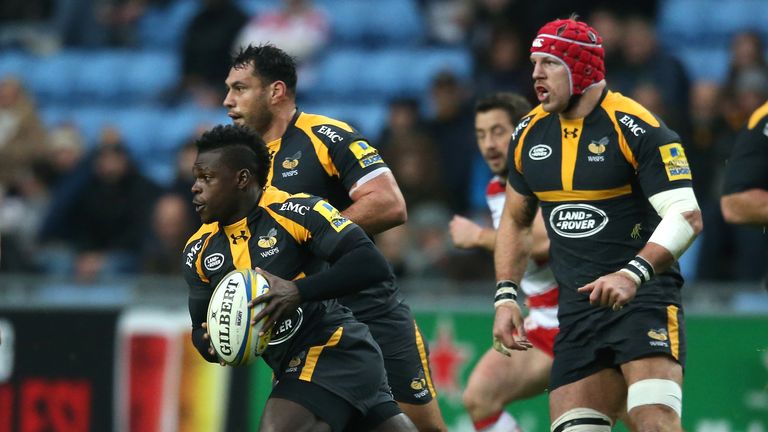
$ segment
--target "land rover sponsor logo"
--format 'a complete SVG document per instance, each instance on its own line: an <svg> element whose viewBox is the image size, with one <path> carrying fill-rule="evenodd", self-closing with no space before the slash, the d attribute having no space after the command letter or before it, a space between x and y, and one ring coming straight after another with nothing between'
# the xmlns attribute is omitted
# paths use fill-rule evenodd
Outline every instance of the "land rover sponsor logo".
<svg viewBox="0 0 768 432"><path fill-rule="evenodd" d="M215 253L205 258L204 263L206 269L210 271L215 271L222 267L224 263L224 255L220 253Z"/></svg>
<svg viewBox="0 0 768 432"><path fill-rule="evenodd" d="M295 312L274 327L272 331L272 337L269 343L270 346L282 343L291 338L300 328L303 322L303 311L301 307L298 307Z"/></svg>
<svg viewBox="0 0 768 432"><path fill-rule="evenodd" d="M548 158L552 153L552 149L547 145L543 144L539 144L532 147L529 152L529 157L533 160L542 160Z"/></svg>
<svg viewBox="0 0 768 432"><path fill-rule="evenodd" d="M608 224L608 218L605 212L600 209L590 205L584 204L566 204L555 207L550 214L549 221L552 228L555 232L561 236L569 238L581 238L591 236L602 230Z"/></svg>

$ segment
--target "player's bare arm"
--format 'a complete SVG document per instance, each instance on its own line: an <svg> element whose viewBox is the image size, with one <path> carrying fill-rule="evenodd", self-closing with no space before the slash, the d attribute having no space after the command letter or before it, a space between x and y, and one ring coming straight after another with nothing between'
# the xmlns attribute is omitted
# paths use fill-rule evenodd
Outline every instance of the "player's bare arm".
<svg viewBox="0 0 768 432"><path fill-rule="evenodd" d="M386 171L360 185L355 185L351 190L350 196L353 202L349 207L341 212L346 218L351 220L370 234L377 234L406 222L407 216L406 203L392 172Z"/></svg>
<svg viewBox="0 0 768 432"><path fill-rule="evenodd" d="M547 234L546 228L541 209L539 208L534 219L532 227L532 239L531 256L534 260L541 261L547 260L549 256L549 238Z"/></svg>
<svg viewBox="0 0 768 432"><path fill-rule="evenodd" d="M479 247L491 251L495 249L496 236L496 232L493 228L483 227L468 219L459 215L455 215L449 224L449 230L453 244L458 248L466 249Z"/></svg>
<svg viewBox="0 0 768 432"><path fill-rule="evenodd" d="M741 192L725 195L721 199L721 208L725 221L732 224L747 224L764 225L768 224L768 190L758 188L754 188Z"/></svg>
<svg viewBox="0 0 768 432"><path fill-rule="evenodd" d="M505 203L497 235L494 257L497 281L511 281L517 285L522 278L526 268L532 246L532 229L533 221L538 209L538 200L533 197L523 195L515 191L513 187L507 184L505 192ZM507 348L517 350L524 350L531 347L524 330L522 313L517 301L495 301L496 312L493 329L494 338L499 341ZM517 335L513 334L516 330Z"/></svg>

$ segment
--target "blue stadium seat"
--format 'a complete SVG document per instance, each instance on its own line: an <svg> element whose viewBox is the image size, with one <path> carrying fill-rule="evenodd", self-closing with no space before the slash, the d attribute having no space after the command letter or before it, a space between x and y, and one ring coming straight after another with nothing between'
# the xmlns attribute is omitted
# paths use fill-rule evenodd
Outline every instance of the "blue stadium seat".
<svg viewBox="0 0 768 432"><path fill-rule="evenodd" d="M354 45L366 44L371 45L416 45L422 41L424 35L422 17L417 4L412 0L390 0L383 2L372 0L320 0L317 4L328 12L332 26L334 39L338 42Z"/></svg>
<svg viewBox="0 0 768 432"><path fill-rule="evenodd" d="M698 43L708 31L712 30L711 19L712 10L718 6L710 0L668 0L660 3L660 7L657 28L662 38L671 49L682 42L689 43Z"/></svg>
<svg viewBox="0 0 768 432"><path fill-rule="evenodd" d="M362 81L369 70L368 63L368 54L361 50L351 49L353 50L335 50L322 57L316 71L317 75L314 87L301 96L313 97L317 96L321 98L326 97L348 97L362 92L364 88Z"/></svg>
<svg viewBox="0 0 768 432"><path fill-rule="evenodd" d="M397 48L372 51L365 51L357 49L339 50L330 53L322 59L319 66L316 84L302 95L311 100L317 100L331 98L358 98L372 97L385 99L410 93L427 91L434 76L443 71L449 71L463 79L470 78L472 71L472 58L468 51L461 49L419 49Z"/></svg>
<svg viewBox="0 0 768 432"><path fill-rule="evenodd" d="M254 16L265 11L275 9L281 7L281 2L278 0L238 0L235 2L245 14L249 16Z"/></svg>
<svg viewBox="0 0 768 432"><path fill-rule="evenodd" d="M31 57L24 74L24 81L27 88L31 90L38 101L50 101L61 102L70 100L76 96L76 90L73 84L81 70L82 66L77 64L75 56L66 53L43 57Z"/></svg>
<svg viewBox="0 0 768 432"><path fill-rule="evenodd" d="M182 1L175 1L166 6L150 6L148 10L139 20L137 31L140 43L143 48L174 50L180 49L187 26L200 7L202 2L198 1L184 0Z"/></svg>
<svg viewBox="0 0 768 432"><path fill-rule="evenodd" d="M170 52L156 51L144 51L124 56L125 63L124 68L125 78L123 89L127 96L134 100L149 101L157 101L180 84L180 58L175 54Z"/></svg>
<svg viewBox="0 0 768 432"><path fill-rule="evenodd" d="M5 51L0 53L0 79L11 76L22 78L25 76L30 65L28 64L32 61L29 56L17 51Z"/></svg>
<svg viewBox="0 0 768 432"><path fill-rule="evenodd" d="M458 78L462 80L470 79L473 71L473 60L469 51L462 49L426 49L420 52L414 52L412 63L417 67L413 67L411 71L411 80L416 91L426 92L429 88L434 77L441 72L449 72L453 74Z"/></svg>
<svg viewBox="0 0 768 432"><path fill-rule="evenodd" d="M119 103L124 95L122 89L128 76L126 69L130 61L121 52L114 51L82 52L72 51L61 54L69 57L71 61L81 67L73 83L77 100L84 103L105 102L114 101Z"/></svg>
<svg viewBox="0 0 768 432"><path fill-rule="evenodd" d="M701 48L697 47L689 48L683 48L679 47L674 53L684 65L687 72L692 81L701 80L711 80L721 82L726 78L729 62L729 58L730 54L727 47L725 46L720 48L714 47Z"/></svg>

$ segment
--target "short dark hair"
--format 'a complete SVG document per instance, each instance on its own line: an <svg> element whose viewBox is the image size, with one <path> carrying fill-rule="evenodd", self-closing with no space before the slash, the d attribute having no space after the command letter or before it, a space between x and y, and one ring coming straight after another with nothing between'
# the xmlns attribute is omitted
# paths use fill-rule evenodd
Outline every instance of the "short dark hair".
<svg viewBox="0 0 768 432"><path fill-rule="evenodd" d="M270 44L265 44L254 46L249 44L248 46L240 48L239 52L234 55L231 67L236 69L245 68L249 65L252 65L254 69L254 75L262 79L266 85L276 81L283 81L291 94L295 94L297 82L296 62L295 59L284 51Z"/></svg>
<svg viewBox="0 0 768 432"><path fill-rule="evenodd" d="M203 133L201 137L194 142L199 153L217 150L221 150L221 161L230 168L235 170L248 169L256 179L261 187L265 186L270 166L270 157L265 143L259 134L246 127L231 125L219 125Z"/></svg>
<svg viewBox="0 0 768 432"><path fill-rule="evenodd" d="M489 95L482 98L477 101L475 108L475 113L483 113L495 109L501 109L506 111L512 124L517 124L521 118L531 111L532 107L529 101L524 97L518 94L506 92L502 92Z"/></svg>

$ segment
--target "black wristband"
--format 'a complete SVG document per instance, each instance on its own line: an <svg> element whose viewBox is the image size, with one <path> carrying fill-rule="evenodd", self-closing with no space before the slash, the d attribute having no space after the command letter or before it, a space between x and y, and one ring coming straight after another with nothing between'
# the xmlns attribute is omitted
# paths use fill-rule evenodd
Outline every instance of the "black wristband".
<svg viewBox="0 0 768 432"><path fill-rule="evenodd" d="M503 303L510 302L510 301L515 302L517 298L517 291L519 288L518 284L510 280L504 280L497 282L496 287L497 289L494 298L494 305L497 306Z"/></svg>
<svg viewBox="0 0 768 432"><path fill-rule="evenodd" d="M655 274L653 266L645 259L638 255L628 262L623 268L623 269L628 271L634 274L640 279L641 283L645 283L652 279Z"/></svg>

